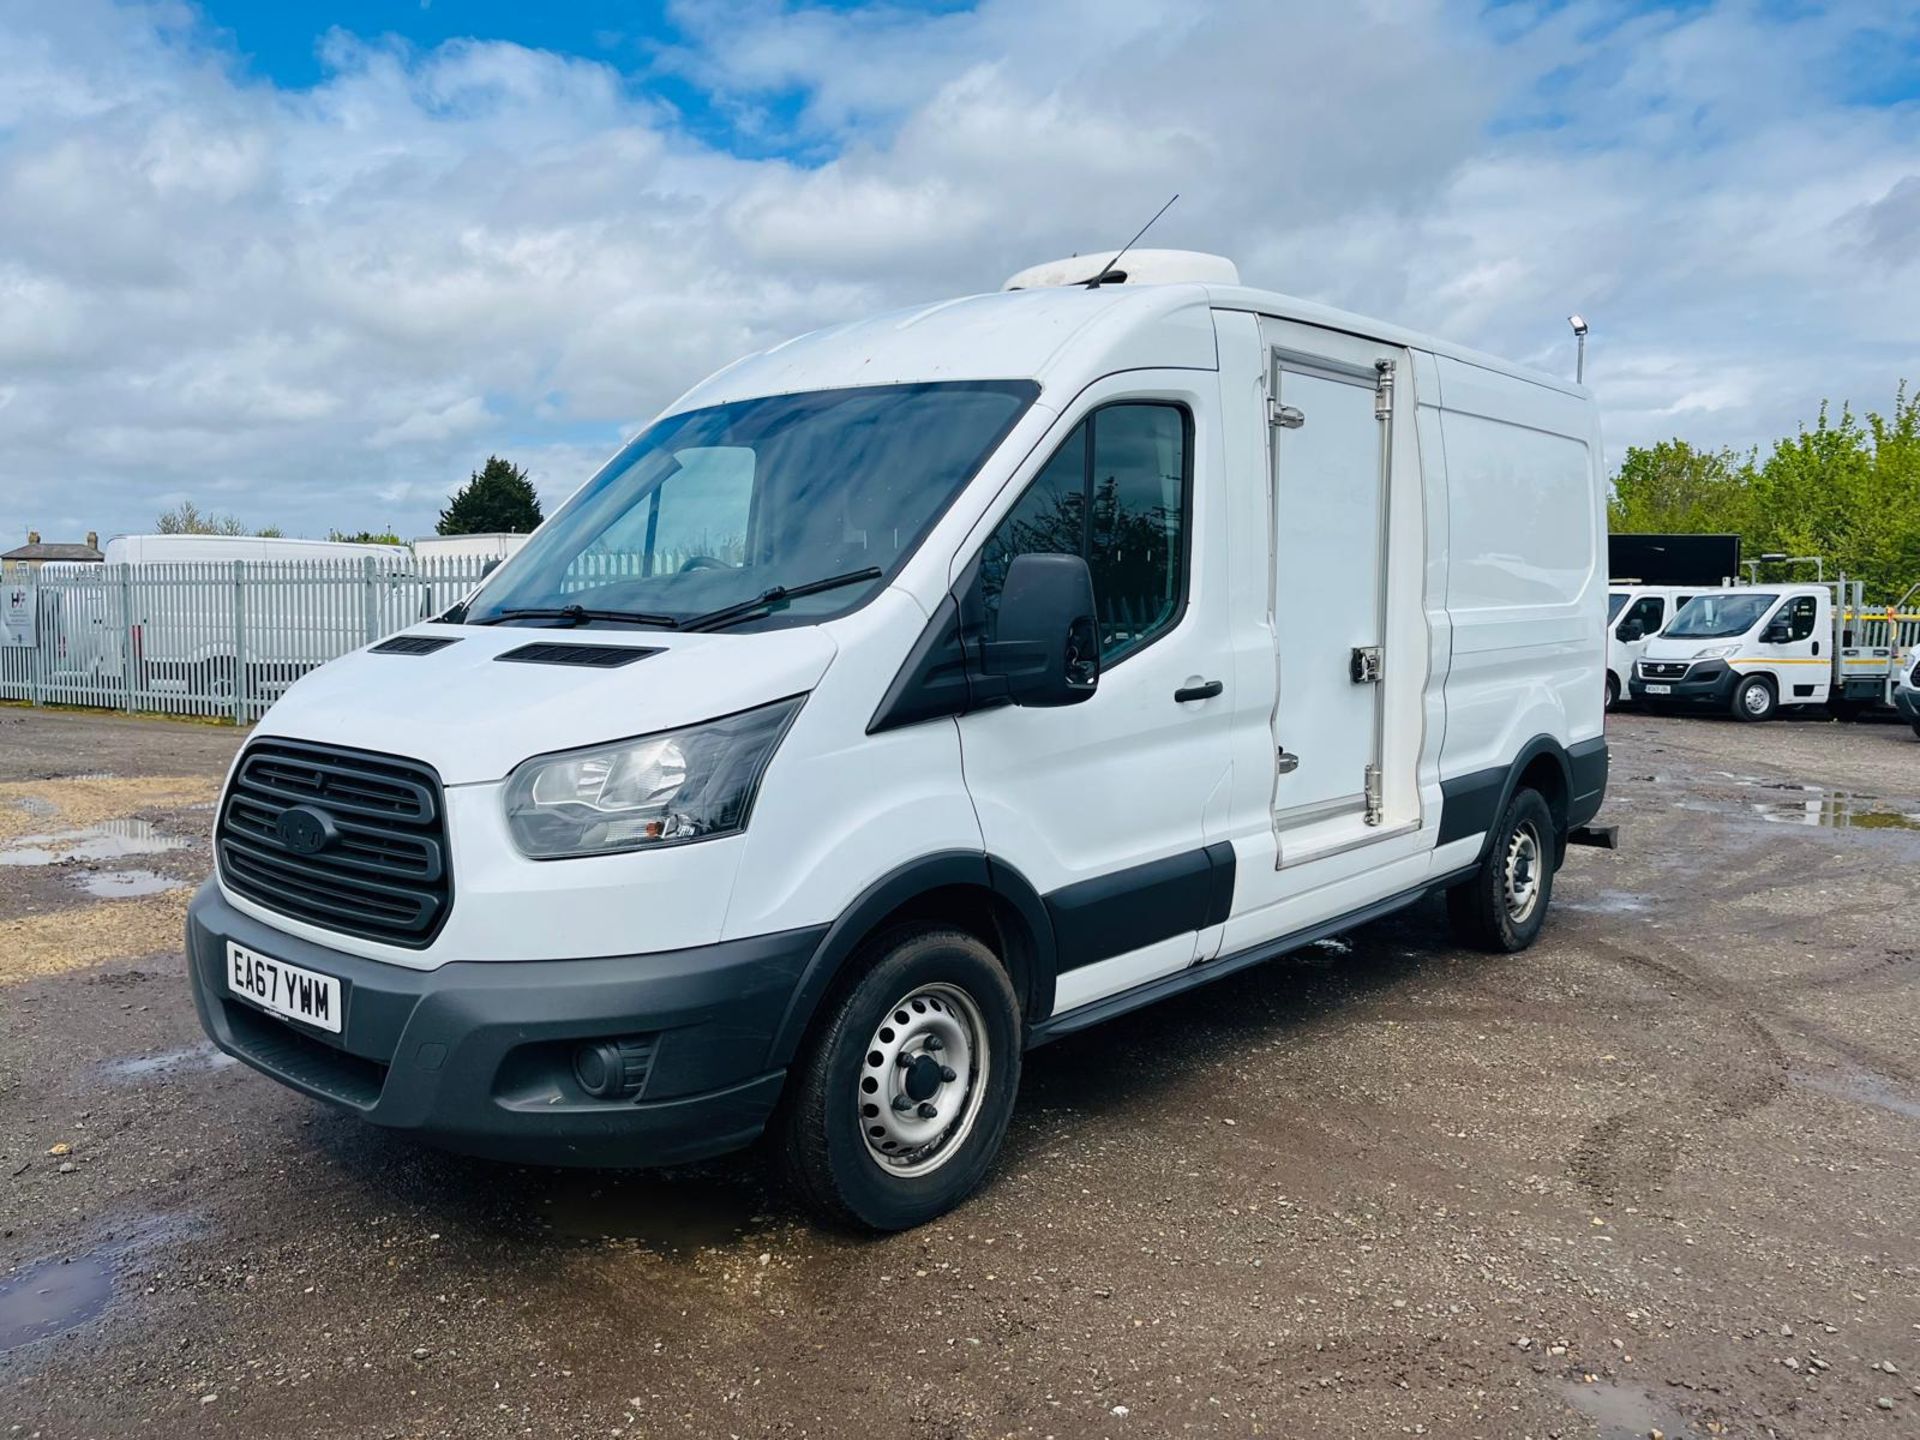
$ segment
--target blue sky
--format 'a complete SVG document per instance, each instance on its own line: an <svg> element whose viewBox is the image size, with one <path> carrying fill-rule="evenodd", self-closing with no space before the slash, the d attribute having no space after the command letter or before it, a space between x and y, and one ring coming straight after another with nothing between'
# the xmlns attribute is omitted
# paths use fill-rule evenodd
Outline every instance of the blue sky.
<svg viewBox="0 0 1920 1440"><path fill-rule="evenodd" d="M140 531L181 498L295 533L382 527L424 533L451 487L495 451L525 463L555 501L677 393L744 352L861 313L991 288L1025 264L1124 240L1174 190L1183 195L1154 240L1230 254L1251 282L1391 319L1558 371L1572 368L1566 313L1586 313L1610 453L1674 435L1742 448L1787 432L1826 399L1885 409L1901 379L1920 380L1920 14L1913 1L1600 0L976 0L972 3L409 0L0 0L0 539Z"/></svg>

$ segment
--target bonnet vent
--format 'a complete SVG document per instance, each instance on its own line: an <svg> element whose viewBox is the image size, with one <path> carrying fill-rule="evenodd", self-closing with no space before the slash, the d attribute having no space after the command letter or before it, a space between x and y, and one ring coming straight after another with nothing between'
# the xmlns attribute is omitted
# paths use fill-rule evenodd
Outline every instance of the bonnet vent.
<svg viewBox="0 0 1920 1440"><path fill-rule="evenodd" d="M505 652L496 657L499 661L602 669L617 668L661 652L658 647L644 647L576 644L556 642L536 642Z"/></svg>
<svg viewBox="0 0 1920 1440"><path fill-rule="evenodd" d="M452 637L421 635L399 635L383 641L371 647L370 653L421 656L433 653L450 645L457 643L460 637Z"/></svg>

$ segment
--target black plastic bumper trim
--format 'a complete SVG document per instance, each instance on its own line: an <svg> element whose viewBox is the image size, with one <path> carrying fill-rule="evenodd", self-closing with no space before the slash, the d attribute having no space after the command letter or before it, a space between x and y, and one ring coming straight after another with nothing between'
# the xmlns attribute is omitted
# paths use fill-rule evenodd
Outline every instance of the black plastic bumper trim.
<svg viewBox="0 0 1920 1440"><path fill-rule="evenodd" d="M426 971L365 959L291 936L237 911L210 880L192 901L185 930L192 989L203 1026L219 1048L301 1092L450 1149L531 1163L642 1166L676 1163L740 1147L760 1134L780 1094L785 1070L766 1068L765 1057L793 990L824 934L823 926L656 954L590 959L511 962L453 962ZM230 994L225 983L226 940L343 981L343 1030L338 1036L281 1020ZM570 1066L574 1042L636 1034L658 1036L646 1087L639 1100L595 1100L580 1089Z"/></svg>

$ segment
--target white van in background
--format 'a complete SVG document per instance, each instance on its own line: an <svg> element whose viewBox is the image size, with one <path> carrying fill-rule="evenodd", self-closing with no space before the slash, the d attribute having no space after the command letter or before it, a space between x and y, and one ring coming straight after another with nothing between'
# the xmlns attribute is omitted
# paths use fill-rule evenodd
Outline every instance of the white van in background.
<svg viewBox="0 0 1920 1440"><path fill-rule="evenodd" d="M296 582L296 576L323 573L319 567L372 563L368 573L373 583L389 586L412 571L412 555L405 546L320 541L273 537L159 534L112 537L104 547L106 566L136 566L128 588L127 633L140 689L226 699L243 677L251 697L270 696L365 635L364 598L343 585L324 587ZM235 624L233 563L286 565L288 569L253 571ZM118 616L109 631L111 651L100 659L107 674L122 673ZM315 568L301 572L288 562L307 562Z"/></svg>
<svg viewBox="0 0 1920 1440"><path fill-rule="evenodd" d="M479 558L486 560L504 560L518 551L531 536L523 533L493 532L477 534L420 537L412 542L413 555L423 560Z"/></svg>
<svg viewBox="0 0 1920 1440"><path fill-rule="evenodd" d="M1836 662L1832 591L1826 584L1737 586L1695 596L1644 649L1630 682L1631 697L1655 709L1702 708L1723 711L1750 722L1771 719L1782 706L1825 706L1830 698Z"/></svg>
<svg viewBox="0 0 1920 1440"><path fill-rule="evenodd" d="M1595 404L1584 388L1382 323L1239 285L1221 258L1147 251L1110 270L1085 257L1015 278L1021 287L836 326L729 366L676 402L606 465L465 603L299 680L265 716L236 759L217 810L215 873L191 904L188 968L203 1025L222 1049L307 1095L459 1149L546 1163L660 1165L737 1148L772 1128L776 1162L820 1215L884 1230L925 1222L959 1202L992 1165L1014 1104L1025 1050L1441 893L1462 938L1504 952L1534 942L1567 844L1582 838L1603 797L1604 478Z"/></svg>
<svg viewBox="0 0 1920 1440"><path fill-rule="evenodd" d="M1685 603L1708 586L1652 586L1615 581L1609 592L1605 702L1609 711L1627 695L1634 665L1649 642Z"/></svg>

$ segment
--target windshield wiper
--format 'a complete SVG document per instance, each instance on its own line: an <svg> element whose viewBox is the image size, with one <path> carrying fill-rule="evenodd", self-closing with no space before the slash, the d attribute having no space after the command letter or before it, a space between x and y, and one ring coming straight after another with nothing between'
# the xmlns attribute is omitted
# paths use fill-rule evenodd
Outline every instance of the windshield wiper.
<svg viewBox="0 0 1920 1440"><path fill-rule="evenodd" d="M492 625L515 619L558 619L571 622L576 627L595 620L636 622L666 628L677 628L680 623L675 617L651 613L614 609L597 609L574 604L558 607L535 607L506 609L484 619L472 622L476 625Z"/></svg>
<svg viewBox="0 0 1920 1440"><path fill-rule="evenodd" d="M678 628L687 631L712 630L748 618L784 601L878 578L884 573L880 567L870 567L792 586L773 586L755 597L711 611L682 622Z"/></svg>

